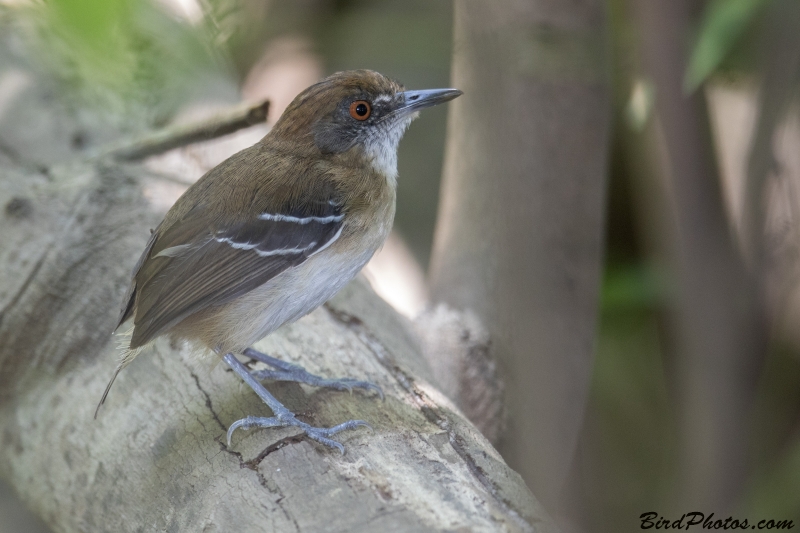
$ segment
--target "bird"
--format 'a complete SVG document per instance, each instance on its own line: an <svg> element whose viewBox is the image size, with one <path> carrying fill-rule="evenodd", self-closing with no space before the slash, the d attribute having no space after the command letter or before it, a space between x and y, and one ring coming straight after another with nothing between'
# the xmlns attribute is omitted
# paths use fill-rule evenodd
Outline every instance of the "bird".
<svg viewBox="0 0 800 533"><path fill-rule="evenodd" d="M270 417L248 416L233 423L227 431L228 447L235 429L297 427L312 440L345 453L344 446L332 437L342 431L369 425L363 420L350 420L329 428L315 427L300 420L271 394L261 382L267 379L292 381L341 390L363 389L383 396L378 385L348 378L327 379L253 349L252 345L281 326L301 318L327 301L356 275L383 244L393 224L396 202L398 145L406 130L422 109L455 99L463 93L456 89L406 90L399 82L372 70L351 70L332 74L298 94L263 139L214 167L186 190L156 227L135 266L115 330L131 319L130 341L98 405L102 406L119 372L160 335L218 355L273 411ZM273 370L252 371L235 356L239 355L264 363Z"/></svg>

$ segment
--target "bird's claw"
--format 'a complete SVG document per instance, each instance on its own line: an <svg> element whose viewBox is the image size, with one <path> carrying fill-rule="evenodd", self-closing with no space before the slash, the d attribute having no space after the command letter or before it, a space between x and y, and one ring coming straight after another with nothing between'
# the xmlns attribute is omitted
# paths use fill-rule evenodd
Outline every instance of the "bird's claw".
<svg viewBox="0 0 800 533"><path fill-rule="evenodd" d="M230 448L232 435L235 430L240 428L244 430L255 428L288 427L292 426L300 428L309 438L329 447L336 448L342 455L346 452L344 446L330 437L342 431L364 426L373 429L363 420L351 420L329 428L322 428L314 427L297 419L290 411L273 417L261 417L249 416L236 421L227 430L227 443Z"/></svg>
<svg viewBox="0 0 800 533"><path fill-rule="evenodd" d="M293 368L289 370L258 370L251 373L256 379L263 380L290 381L307 384L312 386L352 392L354 388L369 391L375 391L382 401L384 398L383 390L377 385L370 382L357 380L351 378L331 379L323 378L310 373L301 367L292 364Z"/></svg>

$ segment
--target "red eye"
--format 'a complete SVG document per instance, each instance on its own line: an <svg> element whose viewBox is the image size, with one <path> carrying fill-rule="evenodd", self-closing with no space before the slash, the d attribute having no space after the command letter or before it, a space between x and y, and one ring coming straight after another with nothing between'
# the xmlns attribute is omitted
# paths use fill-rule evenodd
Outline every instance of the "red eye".
<svg viewBox="0 0 800 533"><path fill-rule="evenodd" d="M371 114L371 106L367 101L359 100L360 101L355 101L350 105L349 112L352 117L357 120L362 121L367 119Z"/></svg>

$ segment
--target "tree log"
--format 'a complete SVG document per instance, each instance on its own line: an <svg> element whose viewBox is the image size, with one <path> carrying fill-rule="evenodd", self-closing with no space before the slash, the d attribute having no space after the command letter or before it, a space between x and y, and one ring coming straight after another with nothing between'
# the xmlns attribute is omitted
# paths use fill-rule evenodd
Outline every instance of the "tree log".
<svg viewBox="0 0 800 533"><path fill-rule="evenodd" d="M201 357L161 339L121 373L96 421L93 410L116 364L116 342L111 334L130 272L149 234L163 215L144 199L143 188L162 179L141 167L104 158L51 166L30 164L21 153L0 165L0 384L0 419L1 427L0 472L32 510L57 531L555 531L553 526L518 474L511 470L489 443L433 385L430 371L407 324L358 279L324 307L260 342L257 348L325 376L348 376L378 383L387 395L384 402L370 394L336 392L288 383L268 384L277 397L307 422L326 427L354 417L368 421L373 427L340 434L346 455L316 445L293 429L237 431L229 448L224 435L229 424L246 415L270 415L258 398L212 356Z"/></svg>

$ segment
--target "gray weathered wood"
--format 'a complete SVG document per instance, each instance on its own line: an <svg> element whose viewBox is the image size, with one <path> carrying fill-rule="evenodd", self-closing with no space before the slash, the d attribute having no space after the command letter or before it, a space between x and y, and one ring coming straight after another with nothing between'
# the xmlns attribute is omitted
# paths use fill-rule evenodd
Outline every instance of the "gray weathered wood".
<svg viewBox="0 0 800 533"><path fill-rule="evenodd" d="M229 449L224 440L226 426L248 414L268 415L268 409L222 365L162 340L122 372L97 420L92 419L94 408L116 363L116 342L111 333L130 270L161 214L147 203L141 189L161 179L139 167L105 161L79 162L44 168L10 160L0 168L0 391L0 472L29 506L57 531L552 531L552 525L523 482L476 429L433 387L430 371L407 324L361 282L355 281L329 304L259 343L258 348L326 376L348 376L375 381L387 392L385 402L357 392L350 394L290 384L270 384L275 395L311 423L326 426L351 418L365 419L374 427L340 435L348 450L344 456L306 440L291 429L237 432Z"/></svg>

